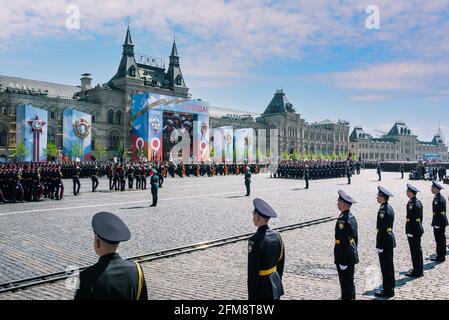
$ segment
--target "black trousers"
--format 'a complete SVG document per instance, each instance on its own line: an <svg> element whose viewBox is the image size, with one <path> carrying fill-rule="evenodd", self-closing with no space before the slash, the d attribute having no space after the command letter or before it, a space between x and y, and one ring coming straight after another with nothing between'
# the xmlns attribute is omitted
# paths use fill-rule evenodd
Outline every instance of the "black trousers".
<svg viewBox="0 0 449 320"><path fill-rule="evenodd" d="M108 176L109 182L109 189L112 190L113 189L112 184L112 176Z"/></svg>
<svg viewBox="0 0 449 320"><path fill-rule="evenodd" d="M110 190L115 189L117 192L119 189L119 178L118 176L114 176L113 180L112 189Z"/></svg>
<svg viewBox="0 0 449 320"><path fill-rule="evenodd" d="M80 182L78 177L73 177L73 194L75 195L79 194L80 186Z"/></svg>
<svg viewBox="0 0 449 320"><path fill-rule="evenodd" d="M246 196L249 196L250 194L250 183L245 183L246 191Z"/></svg>
<svg viewBox="0 0 449 320"><path fill-rule="evenodd" d="M92 184L92 192L96 192L95 191L98 186L99 182L97 177L95 176L91 176Z"/></svg>
<svg viewBox="0 0 449 320"><path fill-rule="evenodd" d="M125 191L126 184L126 180L125 177L120 177L120 191Z"/></svg>
<svg viewBox="0 0 449 320"><path fill-rule="evenodd" d="M162 187L164 180L162 173L160 176L159 174L159 187Z"/></svg>
<svg viewBox="0 0 449 320"><path fill-rule="evenodd" d="M133 182L134 180L132 176L128 176L128 187L129 189L133 189Z"/></svg>
<svg viewBox="0 0 449 320"><path fill-rule="evenodd" d="M351 184L351 177L349 176L347 177L348 181L348 184Z"/></svg>
<svg viewBox="0 0 449 320"><path fill-rule="evenodd" d="M355 266L353 263L352 265L348 265L346 269L345 270L341 270L339 265L337 265L337 269L341 288L341 296L342 300L355 300L355 293L354 276Z"/></svg>
<svg viewBox="0 0 449 320"><path fill-rule="evenodd" d="M140 189L140 180L141 182L140 176L136 176L135 178L136 182L136 189Z"/></svg>
<svg viewBox="0 0 449 320"><path fill-rule="evenodd" d="M410 249L413 267L413 272L418 275L422 275L423 273L423 257L421 245L421 236L417 236L415 235L412 237L408 237L408 241Z"/></svg>
<svg viewBox="0 0 449 320"><path fill-rule="evenodd" d="M305 179L305 185L306 183L305 189L308 189L309 187L309 179Z"/></svg>
<svg viewBox="0 0 449 320"><path fill-rule="evenodd" d="M157 189L153 189L152 187L151 191L152 195L152 205L155 206L157 205L158 195L158 191Z"/></svg>
<svg viewBox="0 0 449 320"><path fill-rule="evenodd" d="M405 172L401 171L401 179L405 178L404 177L404 173Z"/></svg>
<svg viewBox="0 0 449 320"><path fill-rule="evenodd" d="M141 190L146 190L147 185L147 181L145 176L141 176Z"/></svg>
<svg viewBox="0 0 449 320"><path fill-rule="evenodd" d="M446 245L445 226L441 226L440 228L434 228L434 235L436 243L436 248L437 258L444 260L445 260L446 252Z"/></svg>
<svg viewBox="0 0 449 320"><path fill-rule="evenodd" d="M383 279L383 291L386 293L390 293L394 291L395 285L395 274L393 256L393 247L385 248L383 252L378 254L379 256L380 265Z"/></svg>
<svg viewBox="0 0 449 320"><path fill-rule="evenodd" d="M379 176L378 181L381 181L381 175L382 174L378 173L378 178Z"/></svg>

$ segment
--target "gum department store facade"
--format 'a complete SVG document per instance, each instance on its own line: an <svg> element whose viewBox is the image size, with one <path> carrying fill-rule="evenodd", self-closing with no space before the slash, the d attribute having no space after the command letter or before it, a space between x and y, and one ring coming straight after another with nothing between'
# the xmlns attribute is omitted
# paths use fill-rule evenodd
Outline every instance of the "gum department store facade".
<svg viewBox="0 0 449 320"><path fill-rule="evenodd" d="M62 144L62 113L65 108L72 107L92 115L92 148L99 143L108 150L107 157L113 156L117 145L123 142L130 151L131 145L131 95L139 93L148 92L178 97L187 98L191 96L182 74L176 45L174 41L167 69L162 60L143 56L136 56L129 28L123 46L122 58L117 72L109 82L92 87L90 74L83 73L80 86L63 85L0 75L0 162L10 159L10 151L15 148L16 124L16 107L20 104L30 104L48 111L48 141L53 141L61 150ZM282 90L277 90L268 106L262 114L260 114L210 106L209 121L212 128L231 125L235 128L279 129L279 152L322 153L329 154L333 153L347 155L349 151L365 160L415 160L427 153L439 154L442 160L448 160L448 151L440 136L436 135L431 142L421 142L411 132L404 123L397 122L387 135L377 139L365 133L361 127L355 127L350 135L349 122L340 120L336 121L327 120L315 123L307 123L294 108Z"/></svg>

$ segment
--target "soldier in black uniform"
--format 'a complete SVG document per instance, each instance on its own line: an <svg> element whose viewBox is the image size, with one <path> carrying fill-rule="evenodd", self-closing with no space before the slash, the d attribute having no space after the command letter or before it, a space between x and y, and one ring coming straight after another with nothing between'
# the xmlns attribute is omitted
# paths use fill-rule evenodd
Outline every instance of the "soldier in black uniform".
<svg viewBox="0 0 449 320"><path fill-rule="evenodd" d="M434 261L441 262L445 261L446 251L446 242L445 229L448 224L448 220L446 214L446 201L443 195L440 193L441 189L445 189L438 183L433 181L431 189L432 192L435 196L432 204L433 212L432 224L431 225L434 229L434 235L436 243L436 253L438 255L430 260Z"/></svg>
<svg viewBox="0 0 449 320"><path fill-rule="evenodd" d="M133 165L128 165L127 168L128 187L130 190L133 189L134 171L135 171Z"/></svg>
<svg viewBox="0 0 449 320"><path fill-rule="evenodd" d="M73 175L73 179L72 177L73 183L73 192L76 197L79 193L80 187L80 182L79 178L81 173L81 170L78 164L77 163L75 169L74 167Z"/></svg>
<svg viewBox="0 0 449 320"><path fill-rule="evenodd" d="M402 179L404 178L404 166L402 162L400 165L401 180Z"/></svg>
<svg viewBox="0 0 449 320"><path fill-rule="evenodd" d="M377 226L376 249L378 253L383 280L383 290L374 294L377 297L389 298L394 296L395 280L395 276L393 256L393 250L396 246L395 237L393 233L394 211L388 202L389 198L393 196L389 191L379 185L378 188L377 201L380 205L377 217Z"/></svg>
<svg viewBox="0 0 449 320"><path fill-rule="evenodd" d="M359 262L357 246L358 246L358 233L357 222L354 216L351 214L350 209L353 203L357 202L343 191L339 190L338 192L339 196L337 203L338 209L341 213L337 221L335 229L334 264L336 264L341 288L341 300L355 300L355 294L354 277L355 265Z"/></svg>
<svg viewBox="0 0 449 320"><path fill-rule="evenodd" d="M348 180L348 184L351 184L352 170L352 168L350 162L348 161L346 165L346 175Z"/></svg>
<svg viewBox="0 0 449 320"><path fill-rule="evenodd" d="M249 196L250 194L251 176L251 172L249 167L247 165L246 170L244 176L244 181L246 189L246 196Z"/></svg>
<svg viewBox="0 0 449 320"><path fill-rule="evenodd" d="M309 169L308 165L305 165L304 170L304 174L305 186L306 184L305 189L308 189L309 187L310 172Z"/></svg>
<svg viewBox="0 0 449 320"><path fill-rule="evenodd" d="M253 236L249 238L248 247L248 296L249 300L279 300L284 293L282 282L282 278L285 260L285 249L281 235L277 232L272 230L268 225L269 219L277 217L276 213L268 203L261 199L257 198L252 202L255 208L253 212L253 223L259 229Z"/></svg>
<svg viewBox="0 0 449 320"><path fill-rule="evenodd" d="M379 178L378 177L378 181L381 181L381 166L380 162L378 162L377 167L377 174Z"/></svg>
<svg viewBox="0 0 449 320"><path fill-rule="evenodd" d="M148 300L147 288L143 272L137 262L132 262L124 259L116 252L120 242L129 240L131 236L130 231L120 218L111 213L105 212L100 212L95 215L92 220L92 225L95 236L95 251L100 258L96 264L84 270L80 274L80 285L75 295L75 300Z"/></svg>
<svg viewBox="0 0 449 320"><path fill-rule="evenodd" d="M151 207L156 207L158 198L159 176L158 178L157 170L154 167L152 170L153 174L150 179L151 190L152 198L152 203Z"/></svg>
<svg viewBox="0 0 449 320"><path fill-rule="evenodd" d="M413 277L419 277L423 276L423 257L421 245L421 237L424 232L422 224L423 216L423 207L421 201L416 198L416 193L420 191L413 186L407 183L407 195L410 200L407 205L407 209L406 232L407 235L411 253L413 267L413 271L405 274L406 276Z"/></svg>
<svg viewBox="0 0 449 320"><path fill-rule="evenodd" d="M98 166L95 165L95 169L94 167L91 177L92 183L92 192L95 192L97 187L99 183L98 178L99 171Z"/></svg>

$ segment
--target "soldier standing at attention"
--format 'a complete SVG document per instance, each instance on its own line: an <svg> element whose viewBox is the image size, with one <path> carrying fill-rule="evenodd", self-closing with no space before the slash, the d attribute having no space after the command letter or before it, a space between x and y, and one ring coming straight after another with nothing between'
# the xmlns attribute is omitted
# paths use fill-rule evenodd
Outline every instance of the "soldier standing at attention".
<svg viewBox="0 0 449 320"><path fill-rule="evenodd" d="M404 166L402 162L400 165L401 180L402 179L404 178Z"/></svg>
<svg viewBox="0 0 449 320"><path fill-rule="evenodd" d="M431 191L435 196L432 204L433 212L432 224L431 224L434 229L434 235L436 243L436 252L437 256L435 258L431 258L432 261L442 262L445 261L446 251L446 242L445 229L448 224L448 220L446 214L446 201L444 197L440 192L443 187L438 183L434 181L432 184Z"/></svg>
<svg viewBox="0 0 449 320"><path fill-rule="evenodd" d="M282 278L285 260L285 250L282 238L279 232L273 231L268 225L269 219L277 217L276 213L268 203L261 199L257 198L252 202L255 208L253 212L253 224L258 227L257 231L253 236L249 238L248 247L248 296L249 300L279 300L284 293L282 282Z"/></svg>
<svg viewBox="0 0 449 320"><path fill-rule="evenodd" d="M73 171L73 193L76 197L79 193L80 187L80 182L79 177L80 179L81 170L78 164L77 163Z"/></svg>
<svg viewBox="0 0 449 320"><path fill-rule="evenodd" d="M147 289L143 272L137 262L132 262L124 259L116 252L120 242L129 240L131 236L130 231L121 219L112 213L104 212L100 212L95 215L92 220L92 225L95 237L94 246L96 254L100 257L98 262L94 265L84 270L80 274L80 286L75 295L75 300L148 300Z"/></svg>
<svg viewBox="0 0 449 320"><path fill-rule="evenodd" d="M348 184L351 184L352 170L349 160L346 164L346 173L348 181Z"/></svg>
<svg viewBox="0 0 449 320"><path fill-rule="evenodd" d="M389 197L393 196L389 191L379 185L378 188L377 201L380 205L377 217L377 226L376 249L378 253L383 280L383 290L374 294L377 297L389 298L394 296L395 280L395 276L393 256L393 250L396 246L395 238L393 232L394 214L394 210L388 203Z"/></svg>
<svg viewBox="0 0 449 320"><path fill-rule="evenodd" d="M355 292L354 277L355 265L359 262L357 246L358 244L358 231L357 222L354 216L351 214L350 209L353 203L357 202L343 191L338 190L339 197L336 204L341 214L338 218L335 229L334 263L336 264L341 288L341 300L355 300Z"/></svg>
<svg viewBox="0 0 449 320"><path fill-rule="evenodd" d="M246 196L249 196L250 194L251 175L250 167L248 166L247 165L246 170L244 176L244 181L246 188Z"/></svg>
<svg viewBox="0 0 449 320"><path fill-rule="evenodd" d="M150 179L151 190L152 198L152 203L151 207L156 207L158 198L159 176L158 178L157 170L154 167L152 170L153 173Z"/></svg>
<svg viewBox="0 0 449 320"><path fill-rule="evenodd" d="M305 189L308 189L309 188L309 184L310 174L308 165L305 165L304 168L304 174L305 186L306 184Z"/></svg>
<svg viewBox="0 0 449 320"><path fill-rule="evenodd" d="M413 186L407 183L407 189L406 193L408 198L410 199L407 205L406 233L407 235L411 253L413 267L413 271L405 274L406 276L411 277L419 277L423 276L423 257L421 245L421 238L424 231L422 226L423 214L423 207L421 201L416 198L416 193L420 191Z"/></svg>
<svg viewBox="0 0 449 320"><path fill-rule="evenodd" d="M380 162L378 162L377 167L377 174L379 178L378 177L378 181L381 181L381 166Z"/></svg>

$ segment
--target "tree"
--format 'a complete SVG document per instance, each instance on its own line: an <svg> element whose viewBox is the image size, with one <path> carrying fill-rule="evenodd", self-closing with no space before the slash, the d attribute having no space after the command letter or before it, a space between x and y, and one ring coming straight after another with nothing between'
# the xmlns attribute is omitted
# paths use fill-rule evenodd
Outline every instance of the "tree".
<svg viewBox="0 0 449 320"><path fill-rule="evenodd" d="M97 160L101 161L105 155L106 153L106 149L103 144L99 143L97 143L95 144L95 148L92 152L93 154L97 159Z"/></svg>
<svg viewBox="0 0 449 320"><path fill-rule="evenodd" d="M71 156L72 160L77 158L81 158L82 156L82 152L81 145L78 143L76 143L72 145L71 152Z"/></svg>
<svg viewBox="0 0 449 320"><path fill-rule="evenodd" d="M43 149L44 154L47 156L47 160L50 161L54 160L59 154L59 150L56 146L54 142L51 141L47 143L47 147Z"/></svg>
<svg viewBox="0 0 449 320"><path fill-rule="evenodd" d="M16 158L16 160L20 161L24 161L27 156L29 155L29 151L26 147L24 142L21 142L17 144L15 150L11 153L12 157Z"/></svg>

